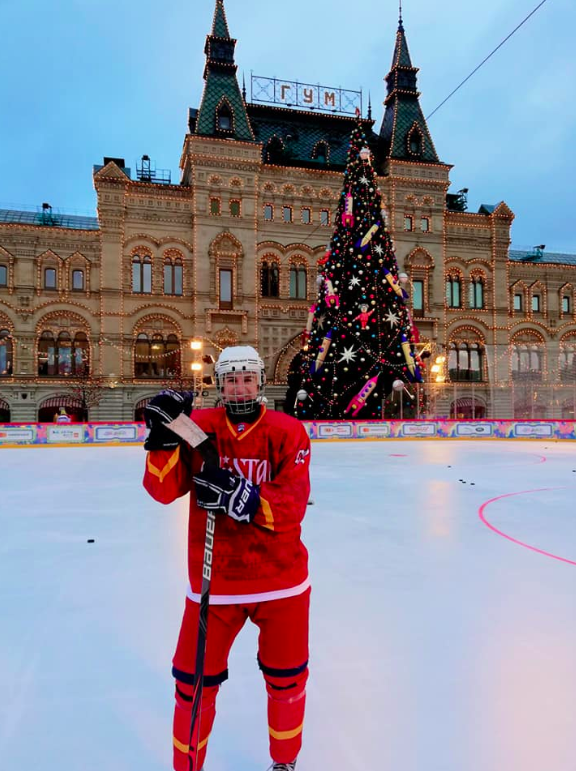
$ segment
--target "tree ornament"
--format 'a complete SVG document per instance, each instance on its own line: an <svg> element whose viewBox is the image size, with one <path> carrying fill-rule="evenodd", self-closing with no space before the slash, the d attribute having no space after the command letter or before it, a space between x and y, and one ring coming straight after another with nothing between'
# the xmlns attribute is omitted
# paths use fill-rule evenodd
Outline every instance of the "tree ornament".
<svg viewBox="0 0 576 771"><path fill-rule="evenodd" d="M352 411L352 417L355 417L361 411L370 395L375 389L377 385L378 375L377 375L367 381L360 391L351 401L345 411L345 414Z"/></svg>
<svg viewBox="0 0 576 771"><path fill-rule="evenodd" d="M311 374L317 374L323 366L327 354L332 342L332 330L329 330L326 334L323 340L316 359L311 366Z"/></svg>
<svg viewBox="0 0 576 771"><path fill-rule="evenodd" d="M299 401L304 401L309 398L308 392L302 389L297 392L297 397Z"/></svg>
<svg viewBox="0 0 576 771"><path fill-rule="evenodd" d="M342 225L345 227L352 228L354 225L354 217L353 212L354 200L352 195L349 188L347 194L346 192L344 210L342 216Z"/></svg>
<svg viewBox="0 0 576 771"><path fill-rule="evenodd" d="M360 308L361 313L356 317L355 317L353 321L360 320L362 330L366 329L370 317L374 312L374 308L368 312L368 305L362 304Z"/></svg>

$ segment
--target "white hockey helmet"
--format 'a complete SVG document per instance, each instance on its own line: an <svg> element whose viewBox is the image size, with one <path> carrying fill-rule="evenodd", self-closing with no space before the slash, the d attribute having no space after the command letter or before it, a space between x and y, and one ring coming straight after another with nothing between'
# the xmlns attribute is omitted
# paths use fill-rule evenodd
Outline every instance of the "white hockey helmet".
<svg viewBox="0 0 576 771"><path fill-rule="evenodd" d="M252 413L263 401L263 396L265 381L265 365L257 351L252 346L234 346L223 349L215 365L215 376L217 392L221 402L231 413L240 415ZM257 377L257 390L249 394L236 376L241 373L255 373ZM228 379L229 383L224 390L224 385Z"/></svg>

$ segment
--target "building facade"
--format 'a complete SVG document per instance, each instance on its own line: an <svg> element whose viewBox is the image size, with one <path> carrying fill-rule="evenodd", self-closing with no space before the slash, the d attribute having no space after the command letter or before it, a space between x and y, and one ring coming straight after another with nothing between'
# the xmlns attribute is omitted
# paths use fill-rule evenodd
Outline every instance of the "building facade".
<svg viewBox="0 0 576 771"><path fill-rule="evenodd" d="M98 199L96 218L59 215L45 203L40 212L0 211L0 420L24 421L47 420L63 404L79 419L87 410L91 420L131 420L141 415L142 406L164 383L185 381L212 395L209 358L229 344L254 344L265 358L272 406L282 408L290 364L299 349L299 336L316 293L317 260L324 255L340 195L353 117L249 102L239 82L223 1L216 0L211 33L207 36L203 95L198 109L191 109L181 159L181 183L173 184L152 170L146 155L134 176L122 158L105 158L92 175ZM398 28L391 70L387 75L383 118L379 131L370 111L363 121L387 207L399 266L409 275L413 312L422 345L433 353L427 375L431 406L439 414L472 417L570 417L574 415L574 385L576 256L510 251L510 230L515 215L505 203L467 212L464 193L449 195L451 166L440 160L420 106L416 79L402 22ZM80 394L88 389L94 398L83 405ZM191 340L202 342L202 349L191 350Z"/></svg>

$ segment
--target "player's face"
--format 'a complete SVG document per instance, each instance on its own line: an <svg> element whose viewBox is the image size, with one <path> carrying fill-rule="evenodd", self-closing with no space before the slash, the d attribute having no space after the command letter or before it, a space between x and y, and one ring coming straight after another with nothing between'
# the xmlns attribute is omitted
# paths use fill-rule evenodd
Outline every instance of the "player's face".
<svg viewBox="0 0 576 771"><path fill-rule="evenodd" d="M237 373L227 373L224 377L222 388L222 393L225 400L236 402L241 401L253 400L257 398L259 389L258 373L252 372L239 372Z"/></svg>

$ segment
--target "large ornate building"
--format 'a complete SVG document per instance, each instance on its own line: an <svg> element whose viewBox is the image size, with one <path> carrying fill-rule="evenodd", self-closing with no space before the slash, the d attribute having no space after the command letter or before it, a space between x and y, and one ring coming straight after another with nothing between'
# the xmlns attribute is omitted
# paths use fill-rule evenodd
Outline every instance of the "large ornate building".
<svg viewBox="0 0 576 771"><path fill-rule="evenodd" d="M202 359L231 343L256 345L266 359L271 398L279 408L285 395L287 374L316 288L316 264L330 238L354 117L249 102L240 86L223 1L216 0L212 30L206 41L205 86L199 109L191 109L181 160L181 184L171 184L152 170L146 155L134 176L121 158L107 158L93 170L99 213L94 219L55 214L46 203L40 212L0 211L0 420L25 421L49 418L60 404L80 409L70 394L72 386L93 381L100 403L90 410L90 419L131 420L161 382L191 374L209 378L210 371ZM448 195L451 166L440 161L418 101L417 70L412 63L401 22L386 86L383 120L378 132L370 110L364 124L388 210L399 264L411 280L411 300L422 343L432 349L434 406L442 414L516 416L573 416L572 376L576 338L575 316L576 256L509 252L513 214L505 202L468 213L464 193ZM191 350L192 339L203 342L203 350Z"/></svg>

